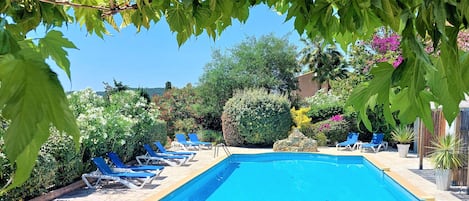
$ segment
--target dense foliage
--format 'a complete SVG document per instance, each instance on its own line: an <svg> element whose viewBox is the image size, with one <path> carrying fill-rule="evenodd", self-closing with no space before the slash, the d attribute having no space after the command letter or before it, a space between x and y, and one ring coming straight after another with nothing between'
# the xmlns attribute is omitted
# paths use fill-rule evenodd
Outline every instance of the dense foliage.
<svg viewBox="0 0 469 201"><path fill-rule="evenodd" d="M329 84L330 80L333 80L346 78L348 70L347 69L348 67L344 58L342 54L335 45L326 45L324 39L317 37L313 39L301 39L305 46L300 52L301 57L299 61L300 64L307 66L310 71L314 73L313 80L317 80L319 83L319 87L326 83L326 90L330 89L329 88Z"/></svg>
<svg viewBox="0 0 469 201"><path fill-rule="evenodd" d="M171 31L176 32L176 39L180 45L194 35L205 33L214 39L232 24L233 19L245 22L249 16L249 8L263 3L281 14L286 14L286 20L294 20L294 27L299 34L304 34L311 39L320 34L328 42L338 41L343 47L359 39L370 38L377 28L383 26L389 27L400 35L403 61L396 70L391 64L382 63L372 70L373 80L355 89L348 103L354 107L368 129L372 129L366 111L377 103L383 106L385 120L395 125L391 112L399 111L399 119L404 123L412 122L419 116L431 131L433 130L430 101L442 105L444 116L451 123L459 112L459 103L469 91L468 75L469 57L458 49L457 38L460 31L468 27L469 19L469 1L439 0L416 0L412 1L386 0L363 1L355 0L332 1L326 0L304 1L299 0L219 1L185 1L167 0L159 1L137 0L118 0L114 1L100 0L87 1L79 0L58 1L48 0L33 0L17 1L0 1L0 83L0 105L3 117L12 121L5 135L5 153L11 163L17 166L15 181L9 188L19 185L25 181L32 170L41 146L48 138L50 124L74 137L75 146L78 146L79 130L68 108L65 95L55 74L51 70L46 61L49 57L70 76L70 66L65 48L75 48L74 44L62 37L61 32L53 29L73 22L81 25L91 34L103 37L109 26L117 30L133 24L138 30L149 27L164 17ZM24 36L41 26L47 27L46 37L33 40ZM433 59L431 55L425 51L423 43L419 38L430 38L435 52L439 52L438 59ZM121 22L120 26L115 22Z"/></svg>
<svg viewBox="0 0 469 201"><path fill-rule="evenodd" d="M290 44L286 38L277 38L272 35L268 35L257 39L253 37L248 38L228 51L224 54L218 50L213 52L212 61L206 65L204 74L201 76L199 85L200 91L200 96L203 100L203 106L201 109L201 113L206 121L203 127L215 130L220 130L221 123L220 118L226 101L232 97L235 90L241 90L245 88L263 88L270 92L290 95L293 90L297 89L297 82L294 75L301 70L296 61L296 47Z"/></svg>
<svg viewBox="0 0 469 201"><path fill-rule="evenodd" d="M209 142L213 142L216 144L222 143L224 142L223 133L219 131L209 130L200 130L197 132L200 141Z"/></svg>
<svg viewBox="0 0 469 201"><path fill-rule="evenodd" d="M314 123L325 120L335 115L344 113L344 102L340 100L339 96L334 96L331 92L327 92L324 90L319 90L313 97L307 98L306 102L309 103L310 110L307 113L308 117L312 118L311 122Z"/></svg>
<svg viewBox="0 0 469 201"><path fill-rule="evenodd" d="M108 102L90 89L82 90L69 95L70 106L77 119L80 130L80 149L76 149L72 138L68 135L55 128L50 128L50 137L40 149L37 165L34 167L32 176L22 185L1 196L0 200L16 200L38 196L53 189L67 185L80 178L81 174L96 169L89 160L93 157L101 156L110 151L117 152L126 162L142 152L143 143L148 143L158 140L165 142L166 138L166 123L157 119L159 113L153 104L149 104L137 91L117 91L110 94ZM0 186L8 183L15 169L8 161L4 154L0 152ZM4 149L3 136L4 138L3 127L0 131L0 150ZM2 122L2 126L8 126L8 122Z"/></svg>
<svg viewBox="0 0 469 201"><path fill-rule="evenodd" d="M317 140L320 145L327 145L325 144L333 145L337 142L343 141L347 138L347 134L352 130L349 125L350 125L348 121L340 115L335 115L325 120L320 121L313 124L305 125L300 128L300 131L307 136Z"/></svg>
<svg viewBox="0 0 469 201"><path fill-rule="evenodd" d="M269 94L265 89L247 89L237 93L230 99L226 103L223 113L222 119L223 133L225 141L228 145L236 146L251 145L271 145L277 140L286 138L293 123L290 111L290 103L286 97L278 94Z"/></svg>
<svg viewBox="0 0 469 201"><path fill-rule="evenodd" d="M309 110L310 112L310 108L306 107L307 108L302 108L296 109L292 107L290 111L296 128L301 129L301 127L306 126L310 124L312 119L310 118L306 115Z"/></svg>
<svg viewBox="0 0 469 201"><path fill-rule="evenodd" d="M201 99L198 95L195 88L188 84L188 85L180 89L174 87L170 87L165 91L163 95L159 96L154 96L152 99L156 106L157 105L160 112L159 118L167 122L167 132L169 136L173 138L175 133L186 133L195 132L199 129L203 123L203 118L200 116L198 111L201 106Z"/></svg>

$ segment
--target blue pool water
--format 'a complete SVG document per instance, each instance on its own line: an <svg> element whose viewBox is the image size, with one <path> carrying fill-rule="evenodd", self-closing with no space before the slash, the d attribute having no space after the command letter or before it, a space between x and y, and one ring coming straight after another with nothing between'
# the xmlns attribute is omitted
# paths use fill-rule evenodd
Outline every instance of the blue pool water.
<svg viewBox="0 0 469 201"><path fill-rule="evenodd" d="M232 155L163 198L163 201L175 200L179 201L186 200L210 200L215 201L238 200L307 200L330 201L356 201L369 200L392 201L415 201L419 200L363 157L359 156L331 156L322 154L300 153L268 153L266 154L244 155Z"/></svg>

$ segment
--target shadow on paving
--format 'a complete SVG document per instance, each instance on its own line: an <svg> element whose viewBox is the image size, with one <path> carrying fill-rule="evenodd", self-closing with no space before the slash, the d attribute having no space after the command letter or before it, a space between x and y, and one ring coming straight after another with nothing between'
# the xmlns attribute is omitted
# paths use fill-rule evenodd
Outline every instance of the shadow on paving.
<svg viewBox="0 0 469 201"><path fill-rule="evenodd" d="M447 190L451 192L452 196L453 195L461 200L465 201L469 201L469 195L466 193L467 187L463 186L451 186L449 190ZM425 169L421 170L417 169L410 169L412 172L420 176L426 180L431 182L436 184L435 173L434 169Z"/></svg>

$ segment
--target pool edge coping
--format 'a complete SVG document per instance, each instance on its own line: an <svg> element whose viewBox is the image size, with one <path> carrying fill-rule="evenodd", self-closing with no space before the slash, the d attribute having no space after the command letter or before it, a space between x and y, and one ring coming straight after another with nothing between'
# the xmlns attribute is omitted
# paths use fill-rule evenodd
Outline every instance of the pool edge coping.
<svg viewBox="0 0 469 201"><path fill-rule="evenodd" d="M224 155L219 157L212 162L203 167L196 171L190 174L181 180L170 185L170 186L155 194L151 194L148 198L145 199L145 201L151 201L160 200L177 189L185 184L203 173L218 164L229 156L225 155Z"/></svg>
<svg viewBox="0 0 469 201"><path fill-rule="evenodd" d="M427 194L422 191L406 180L395 172L392 172L390 167L385 166L375 159L367 155L359 154L344 154L346 155L339 154L335 154L315 152L303 152L305 153L320 154L324 155L337 156L362 156L371 163L381 170L388 176L395 181L400 185L419 199L425 201L435 201L435 197ZM174 191L185 184L203 173L218 164L229 156L225 155L219 157L211 163L210 163L196 171L179 181L172 184L168 187L157 193L151 195L144 200L149 201L160 200ZM242 153L241 155L260 154L262 153Z"/></svg>
<svg viewBox="0 0 469 201"><path fill-rule="evenodd" d="M401 176L395 172L392 171L391 168L386 166L382 164L374 158L367 155L361 155L367 160L378 168L382 170L385 174L395 181L405 189L414 195L419 199L425 201L435 201L435 197L427 194L416 187Z"/></svg>

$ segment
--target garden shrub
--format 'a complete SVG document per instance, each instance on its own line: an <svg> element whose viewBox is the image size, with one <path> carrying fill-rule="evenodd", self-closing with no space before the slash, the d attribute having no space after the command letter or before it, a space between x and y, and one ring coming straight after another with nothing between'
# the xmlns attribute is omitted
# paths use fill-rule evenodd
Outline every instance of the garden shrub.
<svg viewBox="0 0 469 201"><path fill-rule="evenodd" d="M310 118L306 115L309 110L310 112L310 108L298 108L300 109L291 108L290 112L291 110L292 117L296 127L299 129L310 124L312 119Z"/></svg>
<svg viewBox="0 0 469 201"><path fill-rule="evenodd" d="M224 141L229 145L236 146L240 146L245 144L244 138L241 136L238 127L238 122L235 121L233 116L229 115L224 112L223 111L222 118L222 129Z"/></svg>
<svg viewBox="0 0 469 201"><path fill-rule="evenodd" d="M165 90L164 94L160 95L157 95L152 98L154 104L156 104L160 113L159 118L167 122L167 130L166 132L170 138L174 138L174 133L181 131L185 133L192 132L196 132L206 119L202 118L199 110L207 109L202 106L202 101L201 97L197 95L197 89L190 84L189 84L184 87L180 89L174 87L168 90ZM216 118L220 119L220 116L216 117Z"/></svg>
<svg viewBox="0 0 469 201"><path fill-rule="evenodd" d="M51 154L58 163L57 166L56 178L54 184L54 185L59 187L67 185L73 182L75 179L80 177L83 171L82 155L80 151L76 149L75 145L72 138L64 133L62 133L55 128L51 128L51 134L49 138L45 144L40 148L43 152Z"/></svg>
<svg viewBox="0 0 469 201"><path fill-rule="evenodd" d="M54 183L56 179L56 175L58 163L51 154L40 151L37 159L36 164L33 169L30 177L25 183L20 186L15 188L0 196L0 200L27 200L43 194L47 192L54 187ZM0 163L2 166L0 167L2 174L2 178L0 178L0 185L3 186L8 183L14 170L14 168L8 161L3 153L0 153Z"/></svg>
<svg viewBox="0 0 469 201"><path fill-rule="evenodd" d="M318 145L319 146L323 146L327 145L327 140L328 140L326 135L322 132L320 132L316 134L313 138L314 139L317 141Z"/></svg>
<svg viewBox="0 0 469 201"><path fill-rule="evenodd" d="M37 161L30 178L21 186L14 189L2 196L0 200L17 200L33 198L51 190L67 185L80 178L81 174L95 169L90 158L97 156L103 156L106 152L115 151L126 161L141 153L143 143L151 143L157 140L166 143L166 122L158 119L159 113L155 106L149 103L137 93L132 91L119 91L111 94L107 102L90 89L82 90L68 95L70 107L77 118L77 123L80 130L80 149L76 150L75 145L71 137L52 128L50 137L41 148ZM4 149L2 136L9 122L0 118L0 186L7 184L14 170L2 151Z"/></svg>
<svg viewBox="0 0 469 201"><path fill-rule="evenodd" d="M179 119L174 122L174 131L177 133L192 133L199 129L199 126L194 118L186 118L184 119Z"/></svg>
<svg viewBox="0 0 469 201"><path fill-rule="evenodd" d="M217 144L222 143L224 142L223 135L221 132L213 130L199 130L197 133L199 138L200 138L199 140L207 142L214 142Z"/></svg>
<svg viewBox="0 0 469 201"><path fill-rule="evenodd" d="M136 155L142 155L146 153L143 148L143 144L148 143L152 143L159 140L162 144L166 144L167 140L167 125L165 121L157 119L153 117L148 116L137 123L132 130L137 134L134 145L135 145L134 150L134 154L131 158Z"/></svg>
<svg viewBox="0 0 469 201"><path fill-rule="evenodd" d="M340 97L333 95L329 92L324 92L323 90L319 90L315 95L311 97L306 100L310 105L310 111L306 114L312 119L311 122L314 123L319 122L327 119L335 115L344 113L344 102L340 100Z"/></svg>
<svg viewBox="0 0 469 201"><path fill-rule="evenodd" d="M83 103L83 98L92 97L98 99L91 102L94 104L86 104L87 108L82 108L72 104L71 109L77 108L83 110L82 112L78 111L73 111L78 114L77 122L81 132L81 136L80 140L82 149L83 163L85 164L84 171L91 171L94 167L90 161L92 157L101 156L110 151L117 152L124 161L130 160L137 154L141 153L143 143L150 143L159 140L165 143L166 139L165 123L158 120L159 111L155 109L154 104L149 103L135 91L118 91L109 95L109 100L107 104L100 104L105 102L102 97L90 95L90 90L84 90L86 91L76 92L70 95L71 103Z"/></svg>
<svg viewBox="0 0 469 201"><path fill-rule="evenodd" d="M310 129L313 134L309 137L311 137L315 139L319 138L316 135L320 134L318 133L322 133L327 137L327 141L331 144L333 144L336 142L340 142L346 140L347 136L350 131L347 120L342 119L338 121L332 119L328 119L320 122L318 122L312 125Z"/></svg>
<svg viewBox="0 0 469 201"><path fill-rule="evenodd" d="M222 120L222 125L225 142L229 145L235 146L246 145L271 145L277 140L286 138L293 123L290 111L290 105L288 97L276 94L269 94L265 89L248 89L236 93L233 97L226 102L223 113Z"/></svg>

